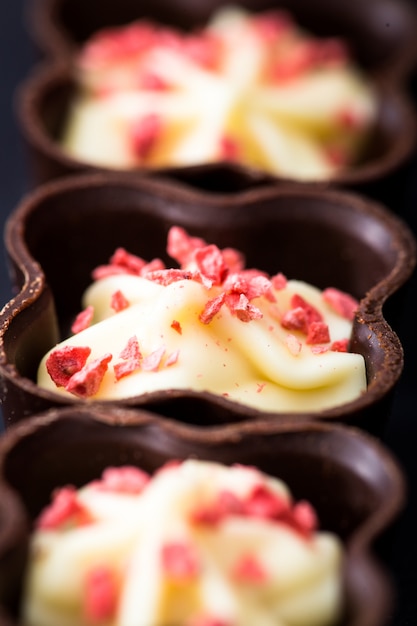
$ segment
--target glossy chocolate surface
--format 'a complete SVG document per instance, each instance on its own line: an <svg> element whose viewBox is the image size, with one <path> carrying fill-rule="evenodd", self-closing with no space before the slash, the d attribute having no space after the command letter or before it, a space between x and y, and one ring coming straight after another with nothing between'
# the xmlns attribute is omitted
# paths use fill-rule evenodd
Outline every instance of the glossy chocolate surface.
<svg viewBox="0 0 417 626"><path fill-rule="evenodd" d="M376 440L355 429L316 423L288 425L279 425L262 422L203 433L197 429L183 426L140 411L121 409L112 411L98 406L94 409L70 408L51 411L16 425L6 433L0 442L0 580L0 601L8 612L10 621L0 621L1 626L18 623L17 615L28 535L28 527L48 501L51 491L56 487L68 484L79 486L98 476L107 465L134 464L151 473L169 460L193 457L212 460L227 464L238 463L253 465L285 481L296 499L308 499L316 508L322 528L337 533L345 543L345 590L346 604L341 626L384 626L393 598L391 583L373 555L373 544L392 523L404 504L405 489L403 476L394 459ZM5 589L4 578L12 564L14 573ZM13 534L8 531L12 519L16 522ZM2 498L5 492L11 495L6 503ZM13 508L5 507L12 499Z"/></svg>
<svg viewBox="0 0 417 626"><path fill-rule="evenodd" d="M146 407L170 417L205 427L250 419L294 420L308 418L353 420L365 426L368 420L383 420L383 408L400 375L403 365L403 349L390 324L395 324L393 313L398 310L402 289L415 266L416 254L414 237L405 224L382 206L353 194L288 186L264 188L244 193L214 197L186 190L163 181L94 175L65 180L47 185L30 194L10 216L5 233L5 244L10 262L12 281L19 294L7 304L0 316L0 388L6 424L54 406L81 402L39 388L35 383L37 366L44 353L68 334L71 323L81 307L81 295L91 281L91 271L109 258L119 245L146 259L160 257L168 263L165 250L167 232L171 225L178 225L220 247L232 246L245 253L247 267L256 267L272 274L282 271L287 277L304 280L320 288L335 286L361 300L352 335L352 350L364 355L369 385L366 393L353 402L317 413L303 414L263 413L206 392L178 391L170 390L145 394L127 399L118 404Z"/></svg>

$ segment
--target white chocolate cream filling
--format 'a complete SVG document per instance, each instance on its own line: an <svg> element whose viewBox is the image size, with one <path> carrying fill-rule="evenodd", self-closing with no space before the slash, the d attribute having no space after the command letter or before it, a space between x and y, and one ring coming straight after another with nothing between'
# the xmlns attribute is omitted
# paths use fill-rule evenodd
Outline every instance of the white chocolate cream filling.
<svg viewBox="0 0 417 626"><path fill-rule="evenodd" d="M23 607L25 626L165 626L328 626L336 622L342 607L342 545L335 535L319 529L315 510L305 501L294 502L285 484L251 467L239 466L226 467L212 462L189 460L178 464L171 464L156 473L152 480L135 468L108 468L100 481L95 481L76 491L67 487L55 493L54 501L40 517L31 544Z"/></svg>
<svg viewBox="0 0 417 626"><path fill-rule="evenodd" d="M377 98L373 87L354 64L344 43L338 39L317 39L300 29L287 13L273 12L250 14L236 7L222 7L202 31L187 34L143 21L120 28L97 33L84 47L78 59L79 94L73 102L62 139L62 148L77 159L113 168L184 166L228 160L234 161L278 175L304 180L326 179L357 161L377 114Z"/></svg>
<svg viewBox="0 0 417 626"><path fill-rule="evenodd" d="M206 391L261 410L276 412L317 411L350 402L366 390L365 362L362 356L345 350L352 331L352 313L341 315L326 296L328 290L322 291L301 281L269 278L255 270L251 279L247 279L249 270L237 272L226 271L226 278L215 284L203 273L188 269L197 267L194 261L183 264L188 270L162 270L158 275L159 282L144 276L121 273L110 274L94 282L85 292L83 306L94 315L90 324L55 347L43 359L38 370L38 385L61 394L71 393L93 399L123 399L153 391L170 389ZM83 383L95 377L87 374L81 387L58 383L54 371L54 359L70 347L91 349L86 364L78 368L83 376L90 364L107 356L107 362L99 384L92 393L84 391ZM321 321L307 325L327 332L311 335L307 329L298 326L298 316L312 310ZM254 297L249 284L258 285L261 280L263 293ZM123 307L114 307L114 294L123 294ZM194 271L193 278L181 278L181 273ZM208 305L225 298L207 314ZM331 289L343 300L350 296ZM214 247L219 260L225 253ZM197 250L213 250L212 245ZM137 349L132 357L132 343ZM171 233L181 231L174 226ZM129 372L120 373L126 366ZM173 278L172 272L180 272Z"/></svg>

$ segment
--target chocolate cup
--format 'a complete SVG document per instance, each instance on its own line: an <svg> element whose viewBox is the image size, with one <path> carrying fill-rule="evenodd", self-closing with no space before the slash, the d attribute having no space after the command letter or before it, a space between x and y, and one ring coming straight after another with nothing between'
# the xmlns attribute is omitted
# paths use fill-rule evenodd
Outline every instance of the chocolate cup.
<svg viewBox="0 0 417 626"><path fill-rule="evenodd" d="M361 66L374 76L381 76L385 79L399 81L409 75L417 59L417 42L415 36L417 28L417 17L414 5L404 0L371 0L365 3L359 0L335 4L334 0L315 0L314 5L308 0L240 0L239 5L251 11L278 9L288 10L303 28L320 37L339 36L347 41ZM26 17L30 31L40 51L52 58L68 58L75 54L80 46L94 33L101 29L126 24L138 19L145 18L187 30L193 29L206 23L217 8L228 3L220 0L201 0L194 2L187 0L155 0L138 4L137 0L121 0L103 3L99 0L91 0L87 3L82 0L32 0Z"/></svg>
<svg viewBox="0 0 417 626"><path fill-rule="evenodd" d="M3 523L11 525L12 514L0 497L0 581L9 572L10 562L14 565L13 589L0 587L0 601L14 626L18 624L17 611L25 562L21 552L27 548L28 527L47 503L54 488L68 484L79 486L99 476L105 467L134 464L151 473L169 460L190 457L230 464L239 463L254 466L285 481L296 499L308 499L316 509L322 528L334 532L343 540L345 548L345 610L339 626L384 626L394 599L393 588L389 577L376 556L375 543L382 538L405 504L405 481L397 462L377 440L353 428L318 423L283 425L261 422L203 433L197 429L178 425L145 412L125 409L67 407L34 417L11 428L0 441L0 496L6 489L26 511L13 533L4 539Z"/></svg>
<svg viewBox="0 0 417 626"><path fill-rule="evenodd" d="M63 176L82 172L115 171L108 168L86 163L69 156L61 147L60 142L71 103L77 91L76 81L72 67L64 64L47 64L39 68L22 84L17 97L17 110L20 128L27 151L33 183L41 183ZM378 117L360 162L337 174L329 181L311 181L320 188L330 185L350 187L374 195L378 190L372 186L385 180L385 191L393 186L416 146L417 128L415 113L406 95L397 87L385 83L378 86L379 100ZM235 193L262 185L292 181L247 166L224 162L203 164L187 167L139 168L124 171L126 175L136 177L140 175L170 177L181 183L211 194ZM293 181L301 185L306 183L299 181Z"/></svg>
<svg viewBox="0 0 417 626"><path fill-rule="evenodd" d="M411 4L398 0L372 0L365 5L361 0L354 0L336 7L333 0L318 0L312 7L311 0L263 0L259 2L247 0L239 3L251 11L275 8L288 9L305 29L319 36L341 36L348 42L358 63L376 85L379 97L379 114L360 161L326 181L317 181L317 186L347 186L379 198L394 188L393 197L401 190L402 171L416 146L417 134L415 113L405 93L406 81L417 61L417 14ZM47 59L58 62L58 67L48 66L38 70L24 82L17 98L19 122L27 148L34 183L41 183L60 176L86 171L111 171L111 169L82 162L65 154L59 143L71 101L77 89L72 67L77 48L94 32L103 27L122 24L144 17L188 30L205 23L215 8L225 3L209 0L192 3L188 0L158 0L138 6L134 0L124 0L103 5L99 0L91 0L88 4L79 0L44 0L33 5L30 14L31 27L41 48L48 50ZM169 175L178 181L211 193L234 192L264 184L288 179L249 167L224 162L189 167L141 168L133 170L133 175ZM382 192L375 183L386 182Z"/></svg>
<svg viewBox="0 0 417 626"><path fill-rule="evenodd" d="M391 393L403 369L403 349L391 325L401 307L402 290L416 263L416 243L410 230L400 219L382 206L351 193L302 188L295 186L270 187L229 196L212 196L191 191L162 180L145 179L129 180L122 176L106 176L97 174L65 179L48 184L29 194L9 217L5 232L5 242L12 280L17 293L0 314L0 391L6 425L52 407L84 402L78 399L45 390L36 385L36 371L42 356L62 338L68 336L71 323L81 307L81 295L91 281L91 270L107 261L116 248L120 246L146 259L160 257L170 266L166 251L167 233L171 225L178 225L220 247L234 247L245 253L247 267L257 267L272 275L280 271L290 278L302 279L322 289L333 285L361 300L354 324L351 344L353 351L363 354L367 365L368 390L352 402L319 412L299 413L262 412L211 393L187 390L154 392L118 401L117 405L141 407L206 428L235 421L265 419L289 421L309 419L340 420L359 423L364 427L382 426Z"/></svg>

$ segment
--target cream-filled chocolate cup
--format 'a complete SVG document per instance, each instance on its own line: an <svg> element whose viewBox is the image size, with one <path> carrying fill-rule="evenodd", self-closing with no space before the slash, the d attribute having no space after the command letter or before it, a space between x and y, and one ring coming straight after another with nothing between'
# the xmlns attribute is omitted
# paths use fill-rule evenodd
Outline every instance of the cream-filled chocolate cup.
<svg viewBox="0 0 417 626"><path fill-rule="evenodd" d="M385 623L393 598L392 587L385 571L376 561L373 544L395 519L404 504L405 488L402 473L389 452L375 439L358 430L342 426L319 424L280 425L268 423L234 425L220 431L203 432L144 412L98 406L94 408L66 408L40 415L12 427L0 442L1 474L1 488L9 490L23 509L19 514L30 526L48 502L52 491L58 487L71 484L77 487L98 478L106 467L132 465L151 473L173 459L186 459L190 457L231 465L236 463L255 467L286 482L296 501L307 500L314 506L322 529L336 534L344 544L344 607L341 621L342 625L381 626ZM19 624L18 609L25 567L20 549L26 546L29 536L23 526L15 529L15 543L9 548L9 557L18 575L13 581L13 591L1 589L1 602L11 624ZM5 551L11 541L1 542L0 569L5 567ZM11 514L2 501L1 506L6 521ZM367 461L367 471L363 471L363 458ZM29 474L26 470L29 463L33 469Z"/></svg>
<svg viewBox="0 0 417 626"><path fill-rule="evenodd" d="M34 22L42 24L41 31L49 32L49 41L61 41L60 52L50 56L60 64L35 73L22 87L18 100L18 115L31 158L35 182L41 182L60 175L94 169L121 169L131 173L167 174L206 191L219 191L215 179L223 179L222 188L231 191L277 180L341 184L377 193L374 184L399 174L415 146L416 126L414 113L405 94L405 78L410 74L417 52L411 29L417 18L409 5L394 6L392 2L372 3L366 12L356 2L337 12L324 0L312 13L303 0L290 7L285 2L258 7L250 2L240 7L249 11L292 11L304 30L334 43L336 37L345 42L364 76L364 83L369 90L358 89L358 103L352 96L357 80L332 81L326 86L307 87L305 94L290 104L298 91L284 82L284 96L263 89L249 98L227 95L215 76L205 78L194 72L198 95L207 87L207 95L193 107L194 100L188 92L182 105L178 86L173 91L173 97L159 87L140 95L136 87L117 95L106 79L98 88L99 98L84 97L85 86L77 59L80 45L85 44L86 38L102 28L125 24L127 17L159 22L171 28L200 28L216 7L210 2L194 7L155 5L139 16L136 7L129 2L104 14L63 2L41 4ZM339 88L349 96L344 105L340 103L320 120L293 116L305 100L310 102L309 111L322 108L317 103L321 92L327 105ZM171 68L169 76L188 75L188 71ZM222 115L230 121L220 133ZM234 81L226 79L228 93ZM213 97L206 114L201 111ZM155 77L154 65L146 74ZM352 138L357 132L358 138L353 149ZM245 109L248 100L257 106ZM237 97L235 107L228 101ZM152 147L148 136L152 129ZM321 127L326 119L329 127Z"/></svg>
<svg viewBox="0 0 417 626"><path fill-rule="evenodd" d="M91 281L91 271L107 260L118 246L149 260L159 257L166 261L166 238L170 227L175 225L222 248L233 246L244 253L247 267L258 268L272 275L278 272L310 283L321 289L331 286L350 294L360 302L354 318L350 349L364 357L368 388L356 400L321 411L260 411L211 393L189 389L171 389L145 393L119 401L126 405L151 408L166 415L203 426L266 417L277 419L339 419L366 424L371 417L381 421L381 407L388 399L402 370L403 362L402 347L391 325L400 309L400 294L415 264L415 244L413 236L405 224L381 206L355 195L333 191L301 190L295 187L271 188L217 198L185 190L166 182L150 180L127 181L124 177L91 176L57 182L46 186L29 195L10 217L6 232L6 245L10 261L12 280L19 293L2 311L1 362L4 413L7 424L52 406L84 401L42 389L36 383L36 371L43 355L69 333L71 325L80 309L82 293Z"/></svg>

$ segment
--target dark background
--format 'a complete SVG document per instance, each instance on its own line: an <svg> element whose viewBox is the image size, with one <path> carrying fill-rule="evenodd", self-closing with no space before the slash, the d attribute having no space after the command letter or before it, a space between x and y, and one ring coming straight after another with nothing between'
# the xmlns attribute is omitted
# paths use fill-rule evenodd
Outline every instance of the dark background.
<svg viewBox="0 0 417 626"><path fill-rule="evenodd" d="M405 369L397 389L392 409L383 437L386 444L394 453L402 465L408 479L408 501L407 508L390 534L384 550L384 558L397 586L398 598L396 611L391 617L390 626L417 626L417 513L416 509L417 487L417 281L415 275L410 282L407 297L402 315L395 328L404 346L405 354ZM14 114L14 99L16 88L38 60L32 47L23 16L24 0L0 0L0 173L0 230L3 231L4 223L8 215L29 188L28 169ZM408 169L404 187L395 208L417 235L417 153ZM0 308L8 301L11 295L4 252L0 249ZM414 76L410 82L409 88L417 108L417 81Z"/></svg>

